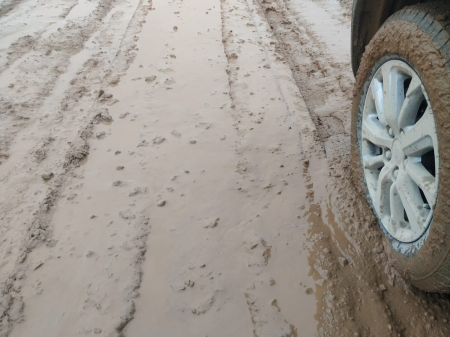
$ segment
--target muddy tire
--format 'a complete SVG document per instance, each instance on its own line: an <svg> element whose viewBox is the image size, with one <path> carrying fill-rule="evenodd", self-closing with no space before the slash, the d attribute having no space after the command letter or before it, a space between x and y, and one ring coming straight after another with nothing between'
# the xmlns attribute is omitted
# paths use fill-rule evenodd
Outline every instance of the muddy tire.
<svg viewBox="0 0 450 337"><path fill-rule="evenodd" d="M450 113L450 5L446 3L428 3L405 8L391 16L383 25L368 45L361 61L356 78L352 111L352 172L354 184L360 193L365 196L378 219L381 229L389 242L387 252L397 262L397 267L412 284L424 290L439 292L450 292ZM435 125L434 132L437 142L433 141L435 148L435 179L436 183L434 205L429 205L424 201L422 212L427 210L430 215L427 221L422 221L422 232L411 235L409 241L394 233L408 221L412 221L405 216L405 222L386 222L386 209L378 205L378 214L374 205L373 190L377 190L376 185L370 184L370 178L367 174L368 166L361 156L371 143L363 139L362 122L368 108L364 108L367 100L373 95L373 84L381 68L388 64L402 64L407 71L412 70L421 81L426 101L434 117ZM391 150L381 149L385 161L391 159ZM387 125L382 123L393 138L398 136ZM399 126L396 132L404 136L406 132ZM395 181L398 176L399 167L391 178ZM408 87L403 84L405 102ZM389 229L387 224L394 223L394 229ZM395 208L391 202L392 216ZM402 161L398 160L398 165L404 165ZM406 152L402 152L403 158L406 158ZM405 214L408 207L404 206ZM421 117L415 117L415 122Z"/></svg>

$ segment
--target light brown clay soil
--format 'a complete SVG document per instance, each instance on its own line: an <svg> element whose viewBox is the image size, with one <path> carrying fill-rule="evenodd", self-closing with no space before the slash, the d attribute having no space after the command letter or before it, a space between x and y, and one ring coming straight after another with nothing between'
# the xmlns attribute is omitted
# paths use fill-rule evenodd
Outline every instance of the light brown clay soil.
<svg viewBox="0 0 450 337"><path fill-rule="evenodd" d="M0 10L0 336L293 336L449 336L449 296L422 292L406 284L385 253L384 240L373 215L350 183L350 118L353 78L350 68L350 2L333 0L180 0L168 1L118 0L22 1L2 0Z"/></svg>

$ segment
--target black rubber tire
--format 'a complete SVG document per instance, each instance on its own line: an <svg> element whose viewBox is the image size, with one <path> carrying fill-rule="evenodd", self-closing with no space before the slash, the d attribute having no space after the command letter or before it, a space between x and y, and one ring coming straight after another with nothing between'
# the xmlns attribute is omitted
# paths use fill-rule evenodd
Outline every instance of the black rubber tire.
<svg viewBox="0 0 450 337"><path fill-rule="evenodd" d="M362 109L370 82L379 66L390 59L401 59L407 62L419 75L423 82L433 109L437 126L440 161L438 200L430 226L423 236L413 243L403 243L390 236L379 220L380 226L390 243L388 252L397 263L397 267L412 284L424 290L436 292L450 292L450 127L450 4L446 2L436 2L407 7L393 14L383 25L366 48L356 78L352 111L352 172L354 184L360 193L365 195L370 204L370 198L367 193L361 164L359 148L359 128Z"/></svg>

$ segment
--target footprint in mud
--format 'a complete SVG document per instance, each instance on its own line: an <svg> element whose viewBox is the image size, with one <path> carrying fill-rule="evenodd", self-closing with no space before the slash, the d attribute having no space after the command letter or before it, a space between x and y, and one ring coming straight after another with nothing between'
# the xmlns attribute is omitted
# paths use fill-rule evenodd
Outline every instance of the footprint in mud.
<svg viewBox="0 0 450 337"><path fill-rule="evenodd" d="M206 220L207 224L203 227L206 228L214 228L218 226L220 218L215 218L215 219L211 221L212 220Z"/></svg>
<svg viewBox="0 0 450 337"><path fill-rule="evenodd" d="M139 147L147 147L149 144L147 140L143 140L136 146Z"/></svg>
<svg viewBox="0 0 450 337"><path fill-rule="evenodd" d="M274 299L271 303L271 305L277 309L279 313L280 311L281 313L281 311L280 307L279 307L276 299Z"/></svg>
<svg viewBox="0 0 450 337"><path fill-rule="evenodd" d="M135 187L133 191L129 193L130 198L131 196L135 196L139 194L143 194L147 193L147 187L142 188L140 187Z"/></svg>
<svg viewBox="0 0 450 337"><path fill-rule="evenodd" d="M219 290L215 290L212 296L209 296L205 299L201 301L191 309L191 312L196 315L200 315L204 314L210 310L215 303L216 302L216 298L218 294L220 291Z"/></svg>
<svg viewBox="0 0 450 337"><path fill-rule="evenodd" d="M114 76L113 77L110 81L110 83L109 81L110 86L117 86L120 81L120 76L118 75Z"/></svg>
<svg viewBox="0 0 450 337"><path fill-rule="evenodd" d="M52 179L54 175L53 172L48 172L50 173L45 173L41 175L41 177L44 181L48 181Z"/></svg>
<svg viewBox="0 0 450 337"><path fill-rule="evenodd" d="M37 162L40 162L46 158L46 149L42 148L39 148L41 149L37 149L34 153L34 156Z"/></svg>
<svg viewBox="0 0 450 337"><path fill-rule="evenodd" d="M178 138L182 137L181 136L181 133L179 131L175 130L174 129L171 133L172 135Z"/></svg>
<svg viewBox="0 0 450 337"><path fill-rule="evenodd" d="M119 212L119 215L122 219L127 220L135 219L136 217L134 213L129 209L122 211Z"/></svg>
<svg viewBox="0 0 450 337"><path fill-rule="evenodd" d="M168 78L167 77L165 81L164 84L168 85L175 84L176 82L176 80L172 77Z"/></svg>
<svg viewBox="0 0 450 337"><path fill-rule="evenodd" d="M165 137L163 137L158 135L154 137L153 140L153 144L156 144L157 145L162 143L166 140Z"/></svg>
<svg viewBox="0 0 450 337"><path fill-rule="evenodd" d="M186 281L182 284L174 284L170 285L173 291L178 292L183 292L189 289L189 288L193 288L195 284L195 282L191 280L187 280L189 281Z"/></svg>
<svg viewBox="0 0 450 337"><path fill-rule="evenodd" d="M106 133L103 131L99 132L96 133L96 138L99 139L103 139L105 137Z"/></svg>
<svg viewBox="0 0 450 337"><path fill-rule="evenodd" d="M262 244L264 248L263 257L264 257L264 261L265 265L267 265L271 256L271 246L267 246L265 241L263 240L262 239Z"/></svg>
<svg viewBox="0 0 450 337"><path fill-rule="evenodd" d="M147 83L151 83L156 80L157 77L154 75L153 76L147 77L145 78L145 82Z"/></svg>
<svg viewBox="0 0 450 337"><path fill-rule="evenodd" d="M271 248L263 238L258 240L253 240L248 242L244 242L245 248L249 255L248 267L256 266L260 267L267 266L271 257Z"/></svg>
<svg viewBox="0 0 450 337"><path fill-rule="evenodd" d="M254 336L274 336L274 331L279 331L276 336L294 337L298 336L297 328L286 320L281 314L282 310L276 298L268 302L266 297L267 291L264 286L260 287L261 283L255 282L246 288L244 294L247 305L251 315L251 320L253 324L253 328ZM272 312L274 308L277 313Z"/></svg>
<svg viewBox="0 0 450 337"><path fill-rule="evenodd" d="M77 194L75 193L71 193L67 198L68 201L75 199L77 196Z"/></svg>
<svg viewBox="0 0 450 337"><path fill-rule="evenodd" d="M210 129L213 124L209 122L198 122L200 123L196 123L195 126L197 128L202 128L206 130Z"/></svg>

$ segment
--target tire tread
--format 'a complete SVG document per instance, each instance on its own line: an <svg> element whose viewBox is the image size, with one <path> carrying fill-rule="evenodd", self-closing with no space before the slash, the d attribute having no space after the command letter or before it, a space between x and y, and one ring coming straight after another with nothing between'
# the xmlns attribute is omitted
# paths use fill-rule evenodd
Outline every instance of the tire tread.
<svg viewBox="0 0 450 337"><path fill-rule="evenodd" d="M446 61L447 69L450 69L450 4L441 2L427 3L409 7L417 13L425 14L420 21L409 19L410 14L407 14L406 10L402 10L398 12L397 20L406 20L416 24L433 39L433 43ZM426 279L420 281L418 285L427 290L441 292L450 292L450 257L447 252L447 255L436 271Z"/></svg>

